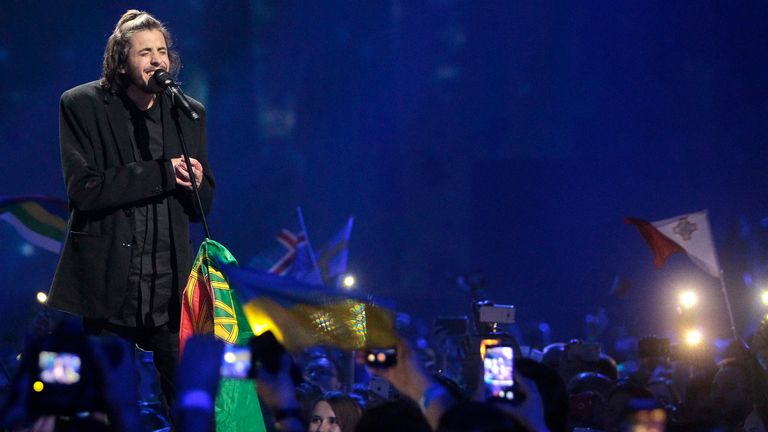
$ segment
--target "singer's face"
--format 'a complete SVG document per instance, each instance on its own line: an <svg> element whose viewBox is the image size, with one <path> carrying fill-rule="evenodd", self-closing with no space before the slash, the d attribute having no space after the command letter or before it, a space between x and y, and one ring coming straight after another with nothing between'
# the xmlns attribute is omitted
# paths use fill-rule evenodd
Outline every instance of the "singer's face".
<svg viewBox="0 0 768 432"><path fill-rule="evenodd" d="M120 72L127 74L132 86L146 93L157 93L161 91L154 83L151 79L155 70L160 69L165 69L166 71L170 69L170 62L165 39L162 33L158 30L144 30L135 33L131 38L130 48L126 68Z"/></svg>

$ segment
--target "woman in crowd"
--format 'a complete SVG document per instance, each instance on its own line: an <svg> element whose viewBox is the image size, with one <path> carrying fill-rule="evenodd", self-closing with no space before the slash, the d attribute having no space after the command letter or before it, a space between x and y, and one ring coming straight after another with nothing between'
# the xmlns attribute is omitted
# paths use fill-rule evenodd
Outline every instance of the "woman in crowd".
<svg viewBox="0 0 768 432"><path fill-rule="evenodd" d="M331 391L326 393L314 402L311 413L307 430L309 432L353 432L362 414L362 409L356 399L340 391Z"/></svg>

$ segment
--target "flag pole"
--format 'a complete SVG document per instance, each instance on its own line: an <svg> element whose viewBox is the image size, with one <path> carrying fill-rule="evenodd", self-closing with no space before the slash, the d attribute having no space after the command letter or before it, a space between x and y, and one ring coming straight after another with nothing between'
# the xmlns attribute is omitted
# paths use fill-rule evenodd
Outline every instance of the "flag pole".
<svg viewBox="0 0 768 432"><path fill-rule="evenodd" d="M305 240L309 249L310 253L309 253L312 264L315 269L319 269L309 238L309 236L304 222L303 213L301 207L297 207L297 214L301 230L304 234Z"/></svg>
<svg viewBox="0 0 768 432"><path fill-rule="evenodd" d="M732 333L735 341L739 341L741 340L738 333L727 288L724 279L724 272L720 264L719 258L717 250L714 246L714 242L710 229L710 241L713 246L713 251L718 272L717 273L729 318Z"/></svg>
<svg viewBox="0 0 768 432"><path fill-rule="evenodd" d="M724 281L724 272L720 264L719 258L716 247L715 248L711 229L709 229L709 239L712 246L713 253L717 270L717 273L725 303L729 318L732 333L735 341L741 341L736 326L727 288ZM705 220L709 225L708 217L708 213L705 209Z"/></svg>
<svg viewBox="0 0 768 432"><path fill-rule="evenodd" d="M728 292L725 284L723 275L723 271L721 268L719 274L719 279L727 310L729 317L731 329L734 339L734 340L739 341L740 339L736 326L731 305L729 298Z"/></svg>

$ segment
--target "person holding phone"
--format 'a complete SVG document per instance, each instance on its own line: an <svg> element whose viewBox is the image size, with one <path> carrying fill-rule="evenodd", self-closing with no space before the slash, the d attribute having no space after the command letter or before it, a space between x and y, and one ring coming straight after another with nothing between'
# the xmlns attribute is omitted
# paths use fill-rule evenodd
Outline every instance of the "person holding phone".
<svg viewBox="0 0 768 432"><path fill-rule="evenodd" d="M436 429L444 412L457 401L444 386L437 382L415 356L408 342L402 339L396 344L395 351L397 360L388 367L374 366L370 363L367 363L372 372L385 378L399 391L414 401L418 402L432 429Z"/></svg>

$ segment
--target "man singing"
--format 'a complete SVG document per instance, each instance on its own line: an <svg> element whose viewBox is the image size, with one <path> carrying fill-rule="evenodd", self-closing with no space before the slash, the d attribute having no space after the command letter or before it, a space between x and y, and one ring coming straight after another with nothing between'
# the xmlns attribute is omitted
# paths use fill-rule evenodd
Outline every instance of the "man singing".
<svg viewBox="0 0 768 432"><path fill-rule="evenodd" d="M208 213L213 197L214 179L208 164L204 106L190 98L191 107L202 117L196 122L177 108L179 101L156 85L152 75L158 70L179 71L179 57L173 52L170 34L162 23L146 12L129 10L120 19L106 44L101 80L84 84L64 92L60 104L60 151L70 210L67 237L52 285L48 303L51 307L82 316L86 331L92 334L112 334L120 336L153 353L166 403L173 405L174 389L173 380L178 359L178 339L180 312L180 294L192 264L189 224L200 219L192 192L193 177L199 189L203 212ZM192 177L181 154L182 138L189 149Z"/></svg>

